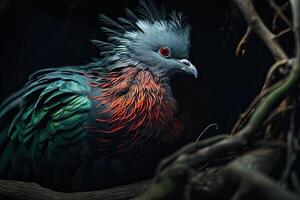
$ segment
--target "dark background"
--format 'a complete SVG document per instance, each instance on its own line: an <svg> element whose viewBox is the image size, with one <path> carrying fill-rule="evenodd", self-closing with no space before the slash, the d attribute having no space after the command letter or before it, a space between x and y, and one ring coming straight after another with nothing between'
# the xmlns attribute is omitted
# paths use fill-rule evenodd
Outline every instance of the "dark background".
<svg viewBox="0 0 300 200"><path fill-rule="evenodd" d="M192 37L191 61L198 69L200 77L196 80L189 77L181 77L175 80L173 86L175 94L178 98L182 112L185 117L186 127L192 135L197 136L209 123L219 123L219 132L224 132L229 130L240 113L244 110L261 88L265 74L272 63L272 58L265 46L255 37L250 38L246 55L239 57L235 56L235 48L246 29L245 22L231 2L227 0L212 0L202 1L186 0L182 1L162 0L163 4L170 10L174 9L183 11L193 26ZM99 27L98 14L103 13L111 17L122 16L126 7L135 10L138 0L112 0L108 1L92 0L29 0L25 1L15 0L0 0L0 86L0 102L10 94L22 86L26 81L28 76L36 70L48 67L56 67L68 65L78 65L90 62L92 57L97 57L99 52L96 47L91 45L90 39L104 39ZM269 24L273 14L264 1L257 1L257 8ZM206 133L207 137L216 132L211 130Z"/></svg>

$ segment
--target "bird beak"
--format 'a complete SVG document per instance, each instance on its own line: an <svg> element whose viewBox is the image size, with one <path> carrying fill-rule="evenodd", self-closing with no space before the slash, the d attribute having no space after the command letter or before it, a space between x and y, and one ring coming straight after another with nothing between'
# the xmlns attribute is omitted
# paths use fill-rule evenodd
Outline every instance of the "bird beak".
<svg viewBox="0 0 300 200"><path fill-rule="evenodd" d="M196 78L198 77L198 72L196 68L189 60L185 59L180 59L182 60L178 60L182 65L181 71L182 70L192 75Z"/></svg>

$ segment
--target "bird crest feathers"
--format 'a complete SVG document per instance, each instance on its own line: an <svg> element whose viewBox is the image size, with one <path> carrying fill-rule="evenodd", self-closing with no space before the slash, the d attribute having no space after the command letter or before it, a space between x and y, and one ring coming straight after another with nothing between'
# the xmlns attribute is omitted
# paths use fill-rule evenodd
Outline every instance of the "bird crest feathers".
<svg viewBox="0 0 300 200"><path fill-rule="evenodd" d="M120 59L121 55L124 55L130 51L129 49L132 44L137 41L136 39L154 30L154 29L158 29L162 30L162 33L167 30L169 31L178 32L182 35L185 35L186 40L189 40L190 30L191 29L185 18L181 12L172 11L171 14L167 14L165 8L156 4L153 0L140 0L137 14L133 13L130 9L125 9L125 17L120 17L116 20L111 19L105 15L101 14L99 18L103 26L101 28L103 32L107 35L107 41L91 40L91 42L97 46L101 50L101 54L104 58L104 60L112 62ZM149 38L149 40L155 40L155 38Z"/></svg>

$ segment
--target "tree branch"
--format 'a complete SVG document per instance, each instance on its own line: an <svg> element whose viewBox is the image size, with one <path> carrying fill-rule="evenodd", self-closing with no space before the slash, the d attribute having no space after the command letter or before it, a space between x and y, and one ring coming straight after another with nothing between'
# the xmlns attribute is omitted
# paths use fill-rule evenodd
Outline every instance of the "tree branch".
<svg viewBox="0 0 300 200"><path fill-rule="evenodd" d="M114 200L118 199L119 200L128 200L133 198L137 196L144 191L147 185L148 185L148 181L144 181L128 185L120 186L108 189L97 191L86 192L68 193L58 192L47 189L40 186L38 184L18 181L6 180L0 180L0 199L6 200L10 199L17 200Z"/></svg>
<svg viewBox="0 0 300 200"><path fill-rule="evenodd" d="M256 11L253 4L251 0L234 0L235 3L238 7L245 18L247 22L249 27L253 30L252 31L256 33L259 37L267 46L271 52L273 56L276 61L285 60L288 58L286 54L276 39L276 37L266 26Z"/></svg>
<svg viewBox="0 0 300 200"><path fill-rule="evenodd" d="M226 172L225 183L233 185L237 185L238 188L236 189L235 193L231 199L233 200L248 199L251 197L250 199L273 200L299 200L300 198L295 194L289 191L282 188L272 180L266 176L262 173L254 170L250 170L241 165L237 163L235 163L228 166L225 172Z"/></svg>
<svg viewBox="0 0 300 200"><path fill-rule="evenodd" d="M292 25L288 18L287 17L284 13L283 11L285 7L286 8L289 4L289 2L286 2L284 5L280 6L277 5L274 0L267 0L272 8L273 8L275 12L272 23L272 29L274 30L276 26L276 22L278 17L282 17L281 18L288 26L290 29L292 26Z"/></svg>
<svg viewBox="0 0 300 200"><path fill-rule="evenodd" d="M295 72L300 72L300 37L300 1L298 0L290 0L291 4L292 13L293 21L293 25L295 38L296 48L296 61L295 66L296 64L295 70L298 70Z"/></svg>
<svg viewBox="0 0 300 200"><path fill-rule="evenodd" d="M248 27L245 34L244 35L240 41L236 49L236 54L237 56L241 56L245 54L246 50L246 45L251 34L251 32L252 32L250 27Z"/></svg>

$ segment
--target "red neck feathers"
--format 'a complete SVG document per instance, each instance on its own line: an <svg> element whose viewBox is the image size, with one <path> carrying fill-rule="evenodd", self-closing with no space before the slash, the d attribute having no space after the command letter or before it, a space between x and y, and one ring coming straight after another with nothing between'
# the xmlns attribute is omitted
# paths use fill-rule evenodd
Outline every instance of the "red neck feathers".
<svg viewBox="0 0 300 200"><path fill-rule="evenodd" d="M176 103L171 94L171 90L168 84L159 82L156 77L153 76L151 72L133 67L126 67L119 71L115 72L111 72L101 79L99 83L95 86L102 88L101 95L94 97L99 107L97 122L101 124L106 124L106 126L99 126L97 132L102 133L101 141L111 140L110 139L112 135L117 135L132 138L136 141L142 139L143 141L153 139L164 143L173 141L173 139L177 138L183 133L183 127L180 121L174 116L177 112L176 107Z"/></svg>

